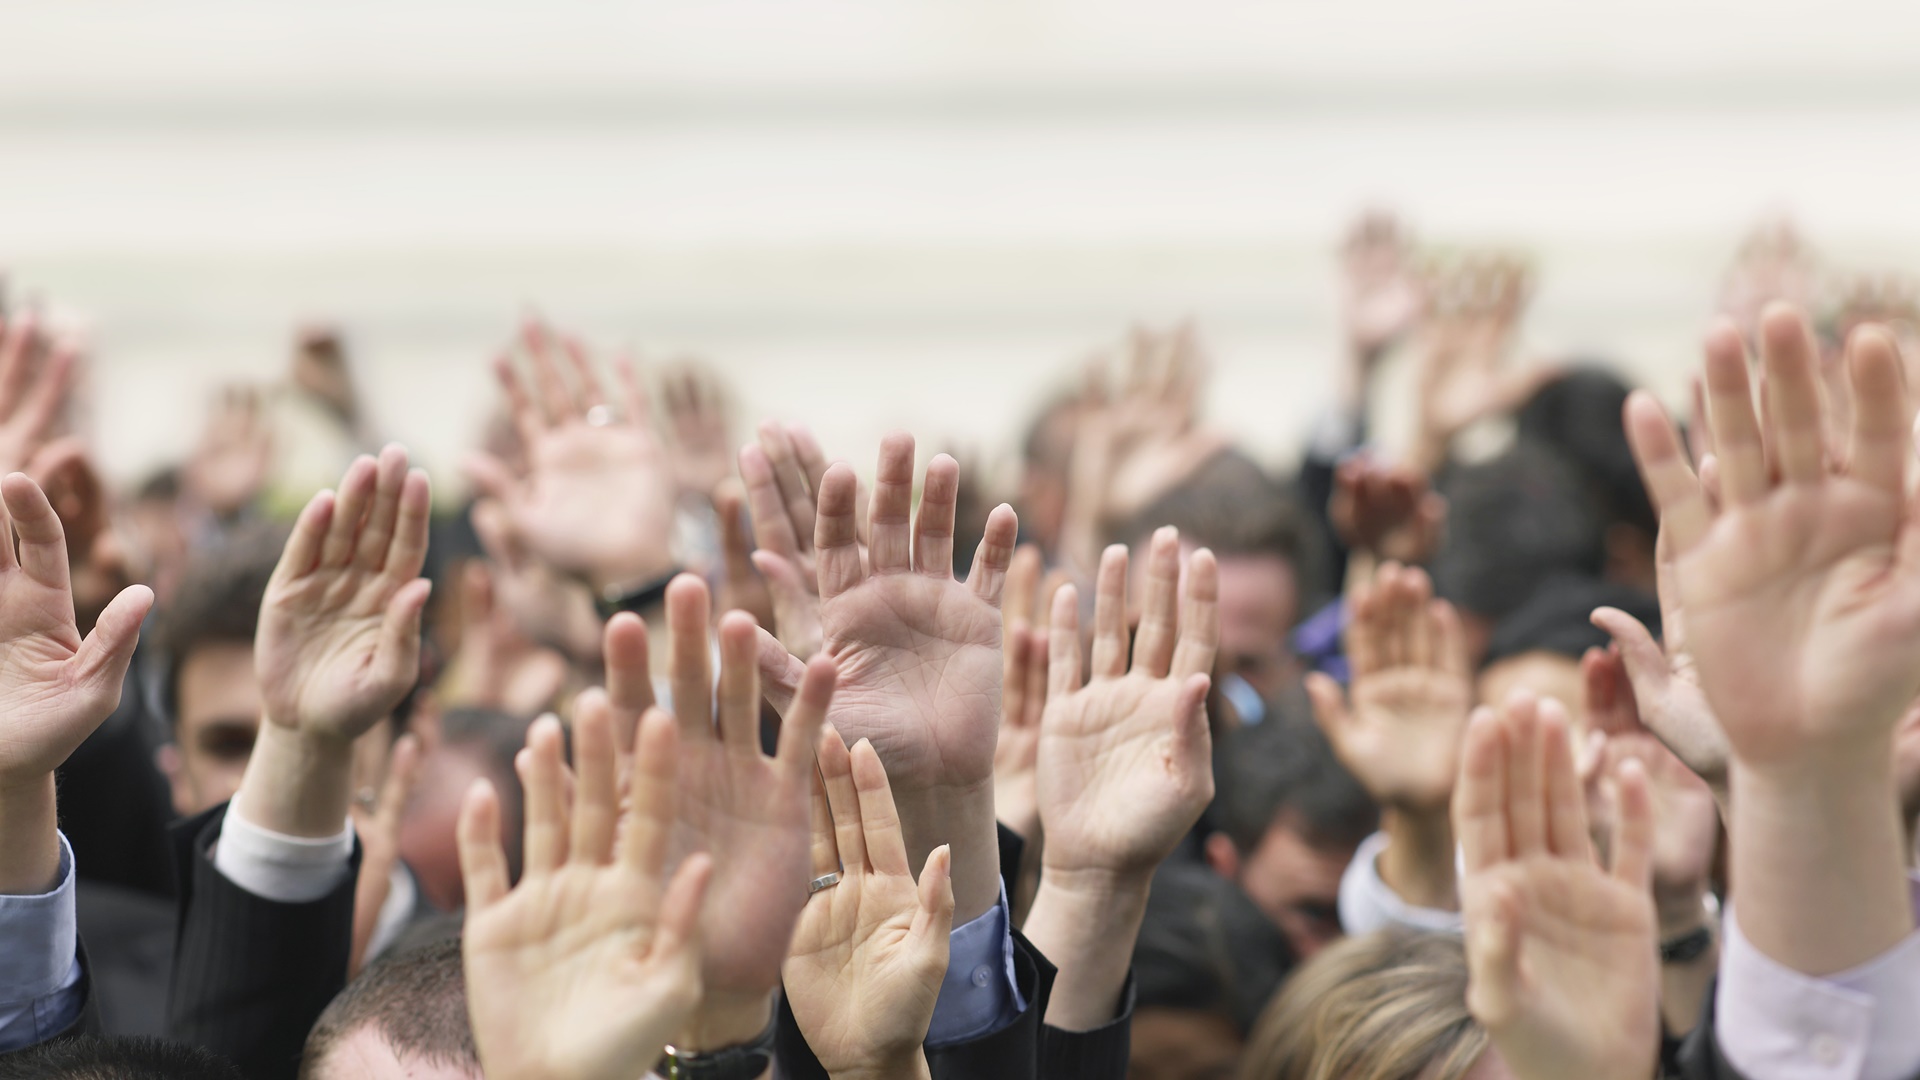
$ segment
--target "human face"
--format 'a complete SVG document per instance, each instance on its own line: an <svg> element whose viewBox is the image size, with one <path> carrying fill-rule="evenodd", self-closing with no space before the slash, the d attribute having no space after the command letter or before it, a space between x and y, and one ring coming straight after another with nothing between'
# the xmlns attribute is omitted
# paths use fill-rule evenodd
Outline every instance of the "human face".
<svg viewBox="0 0 1920 1080"><path fill-rule="evenodd" d="M238 788L261 723L262 698L250 643L222 642L194 647L180 667L176 690L175 745L161 763L170 781L175 811L190 817L230 799Z"/></svg>
<svg viewBox="0 0 1920 1080"><path fill-rule="evenodd" d="M1237 878L1239 885L1283 932L1301 963L1311 959L1321 948L1341 938L1338 914L1339 883L1356 850L1352 846L1315 844L1298 827L1295 815L1284 812L1269 828L1258 846L1242 859Z"/></svg>
<svg viewBox="0 0 1920 1080"><path fill-rule="evenodd" d="M1477 689L1480 704L1499 709L1514 691L1523 689L1542 699L1552 698L1564 705L1578 726L1584 723L1585 701L1585 685L1578 660L1545 650L1536 650L1507 657L1485 667L1478 676Z"/></svg>
<svg viewBox="0 0 1920 1080"><path fill-rule="evenodd" d="M1218 560L1221 633L1217 670L1222 674L1238 674L1270 702L1280 697L1298 674L1287 638L1298 619L1298 589L1292 567L1284 558L1268 554L1225 555Z"/></svg>

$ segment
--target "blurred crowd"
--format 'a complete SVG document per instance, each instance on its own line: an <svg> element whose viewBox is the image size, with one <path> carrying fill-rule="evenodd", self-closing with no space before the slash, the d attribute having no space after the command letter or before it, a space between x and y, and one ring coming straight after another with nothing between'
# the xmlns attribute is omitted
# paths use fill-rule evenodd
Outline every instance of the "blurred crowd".
<svg viewBox="0 0 1920 1080"><path fill-rule="evenodd" d="M1136 326L1095 349L1072 387L1007 388L1026 418L1014 483L896 433L877 446L823 447L800 417L746 417L715 367L612 355L536 316L473 373L500 391L460 477L433 482L371 424L342 330L299 328L284 380L220 388L188 458L121 489L96 468L84 402L117 392L34 302L0 317L0 1076L123 1077L1130 1077L1140 1080L1530 1080L1647 1077L1886 1080L1920 1076L1915 826L1920 819L1920 520L1913 471L1920 295L1905 278L1836 269L1786 220L1759 225L1733 254L1677 421L1605 357L1544 355L1528 346L1525 317L1540 268L1512 250L1422 247L1400 221L1371 212L1339 251L1342 347L1296 468L1278 474L1206 420L1212 381L1200 325ZM1376 388L1389 362L1414 372L1413 430L1385 447Z"/></svg>

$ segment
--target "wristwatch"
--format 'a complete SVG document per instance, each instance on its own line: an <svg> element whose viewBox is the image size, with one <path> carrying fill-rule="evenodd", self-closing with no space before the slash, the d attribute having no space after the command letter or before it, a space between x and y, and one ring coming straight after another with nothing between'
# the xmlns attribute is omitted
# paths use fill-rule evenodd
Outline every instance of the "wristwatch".
<svg viewBox="0 0 1920 1080"><path fill-rule="evenodd" d="M678 1050L669 1044L653 1071L664 1080L757 1080L773 1065L777 1020L777 1009L765 1029L751 1042L722 1048L710 1053L698 1053Z"/></svg>
<svg viewBox="0 0 1920 1080"><path fill-rule="evenodd" d="M614 585L601 590L594 590L594 603L597 614L603 622L622 612L640 613L661 602L669 584L682 570L675 568L656 578L629 585Z"/></svg>
<svg viewBox="0 0 1920 1080"><path fill-rule="evenodd" d="M1662 964L1684 964L1698 959L1710 948L1714 940L1714 934L1711 924L1703 924L1698 928L1660 943L1659 953Z"/></svg>

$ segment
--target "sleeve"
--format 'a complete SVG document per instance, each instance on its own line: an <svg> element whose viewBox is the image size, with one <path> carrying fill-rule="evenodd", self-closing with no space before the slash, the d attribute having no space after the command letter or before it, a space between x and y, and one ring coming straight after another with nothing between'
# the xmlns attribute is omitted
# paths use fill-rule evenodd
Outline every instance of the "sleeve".
<svg viewBox="0 0 1920 1080"><path fill-rule="evenodd" d="M1342 927L1348 935L1356 936L1391 927L1402 927L1416 930L1461 933L1465 924L1460 912L1418 907L1407 903L1384 882L1378 870L1378 858L1387 846L1389 837L1383 832L1376 832L1363 841L1342 877L1338 897L1338 909Z"/></svg>
<svg viewBox="0 0 1920 1080"><path fill-rule="evenodd" d="M283 903L305 903L327 896L345 875L353 851L354 833L350 820L334 837L315 839L291 836L252 824L234 807L230 807L213 854L214 867L230 882L257 897Z"/></svg>
<svg viewBox="0 0 1920 1080"><path fill-rule="evenodd" d="M926 1040L927 1048L934 1049L984 1037L1013 1024L1028 1007L1018 985L1006 887L1003 879L997 904L984 914L951 932L949 961Z"/></svg>
<svg viewBox="0 0 1920 1080"><path fill-rule="evenodd" d="M1134 975L1130 970L1122 992L1120 1008L1114 1020L1099 1028L1085 1032L1071 1032L1043 1025L1040 1054L1039 1076L1047 1078L1068 1078L1072 1080L1126 1080L1130 1056L1130 1026L1137 999Z"/></svg>
<svg viewBox="0 0 1920 1080"><path fill-rule="evenodd" d="M64 1033L77 1025L86 1002L76 929L75 860L67 838L61 834L59 882L50 892L36 895L0 895L0 1053L22 1049Z"/></svg>
<svg viewBox="0 0 1920 1080"><path fill-rule="evenodd" d="M1743 936L1731 905L1725 917L1725 941L1713 1031L1726 1062L1749 1080L1906 1080L1920 1073L1920 1026L1911 1021L1920 1011L1920 932L1881 956L1848 971L1817 978L1798 973L1768 958ZM1909 882L1915 908L1920 908L1920 881Z"/></svg>
<svg viewBox="0 0 1920 1080"><path fill-rule="evenodd" d="M176 1040L199 1045L236 1063L247 1076L263 1080L294 1080L308 1030L345 983L351 942L355 877L360 857L357 842L330 892L308 901L281 901L258 896L217 869L213 850L221 839L228 809L224 805L176 826L174 840L181 892L176 954L168 1011L168 1031Z"/></svg>

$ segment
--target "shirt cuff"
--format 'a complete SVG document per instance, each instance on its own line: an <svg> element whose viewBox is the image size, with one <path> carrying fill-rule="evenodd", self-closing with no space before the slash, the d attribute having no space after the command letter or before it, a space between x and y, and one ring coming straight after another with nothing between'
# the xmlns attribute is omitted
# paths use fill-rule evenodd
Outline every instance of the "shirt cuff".
<svg viewBox="0 0 1920 1080"><path fill-rule="evenodd" d="M1363 841L1342 876L1338 897L1338 910L1343 930L1352 937L1391 927L1402 927L1425 931L1461 933L1465 924L1461 912L1421 907L1407 903L1385 883L1378 870L1378 859L1388 845L1389 837L1383 832L1376 832Z"/></svg>
<svg viewBox="0 0 1920 1080"><path fill-rule="evenodd" d="M951 932L949 962L925 1042L930 1049L985 1037L1012 1025L1028 1007L1019 990L1015 970L1010 913L1003 879L997 904L986 913Z"/></svg>
<svg viewBox="0 0 1920 1080"><path fill-rule="evenodd" d="M317 839L291 836L254 825L241 815L235 803L226 812L213 856L214 867L233 884L261 899L285 903L308 903L329 895L347 873L352 855L354 834L350 820L337 836Z"/></svg>
<svg viewBox="0 0 1920 1080"><path fill-rule="evenodd" d="M1817 979L1785 967L1766 956L1741 933L1732 904L1724 918L1724 947L1715 1008L1715 1038L1727 1063L1752 1080L1905 1080L1920 1071L1920 1027L1910 1020L1920 1009L1920 933L1913 934L1883 955L1853 969ZM1920 882L1909 880L1911 902L1920 910Z"/></svg>
<svg viewBox="0 0 1920 1080"><path fill-rule="evenodd" d="M59 834L59 883L47 893L32 895L0 895L0 1053L19 1049L47 1039L72 1025L84 1005L84 995L78 991L81 975L77 952L75 865L72 850L64 834Z"/></svg>

